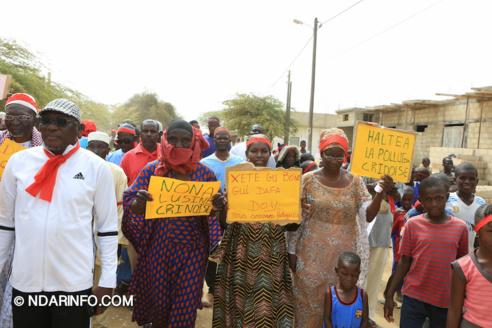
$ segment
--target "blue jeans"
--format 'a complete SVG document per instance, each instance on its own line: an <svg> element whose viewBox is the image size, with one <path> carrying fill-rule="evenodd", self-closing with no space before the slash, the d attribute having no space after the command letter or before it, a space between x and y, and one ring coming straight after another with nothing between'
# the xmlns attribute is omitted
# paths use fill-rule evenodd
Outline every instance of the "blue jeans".
<svg viewBox="0 0 492 328"><path fill-rule="evenodd" d="M132 274L130 261L128 255L127 248L125 247L121 249L121 258L123 262L117 266L117 284L119 284L122 280L128 283L130 282Z"/></svg>
<svg viewBox="0 0 492 328"><path fill-rule="evenodd" d="M439 307L429 304L408 296L404 295L401 311L400 326L402 328L421 328L425 321L426 317L429 317L430 321L430 328L445 328L448 309Z"/></svg>

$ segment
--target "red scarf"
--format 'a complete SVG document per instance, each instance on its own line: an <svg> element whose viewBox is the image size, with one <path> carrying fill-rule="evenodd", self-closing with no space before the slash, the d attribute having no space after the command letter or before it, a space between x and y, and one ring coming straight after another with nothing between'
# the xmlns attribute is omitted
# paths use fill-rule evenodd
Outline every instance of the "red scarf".
<svg viewBox="0 0 492 328"><path fill-rule="evenodd" d="M172 170L183 174L187 172L192 172L196 170L198 163L202 158L202 150L208 149L209 145L202 135L202 131L193 127L193 134L191 144L189 148L177 148L167 142L167 129L164 133L161 140L160 148L159 162L156 168L155 173L156 176L162 176L169 171Z"/></svg>
<svg viewBox="0 0 492 328"><path fill-rule="evenodd" d="M80 144L77 142L77 146L65 155L54 155L49 152L45 149L43 149L45 153L49 158L49 159L41 168L34 177L35 182L34 182L25 190L35 198L40 192L40 199L51 202L56 181L57 173L59 167L80 148Z"/></svg>
<svg viewBox="0 0 492 328"><path fill-rule="evenodd" d="M152 158L152 161L157 160L159 158L160 152L160 145L161 144L157 143L156 155L155 155L144 148L142 144L140 142L140 147L143 153L147 155L148 157Z"/></svg>

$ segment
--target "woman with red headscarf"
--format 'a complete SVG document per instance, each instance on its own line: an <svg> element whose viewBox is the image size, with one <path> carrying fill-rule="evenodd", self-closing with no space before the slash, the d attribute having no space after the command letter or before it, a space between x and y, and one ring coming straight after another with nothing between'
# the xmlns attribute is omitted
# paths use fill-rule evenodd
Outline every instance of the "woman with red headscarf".
<svg viewBox="0 0 492 328"><path fill-rule="evenodd" d="M382 189L372 200L362 179L341 168L347 154L348 140L342 129L333 128L322 131L320 138L319 150L323 164L323 168L307 173L303 175L303 193L311 207L310 213L304 217L298 235L295 251L297 258L294 276L295 327L323 328L324 303L325 293L331 286L336 284L338 280L335 270L339 256L345 252L353 252L358 254L362 260L358 286L364 288L368 268L369 248L367 229L367 223L372 221L379 211L383 192L389 191L393 185L392 178L386 175L380 185Z"/></svg>
<svg viewBox="0 0 492 328"><path fill-rule="evenodd" d="M122 223L122 231L135 248L138 254L137 264L131 280L129 292L136 295L132 320L141 325L152 324L151 327L168 327L191 328L195 327L196 311L201 305L201 298L209 248L209 229L207 216L179 217L150 219L144 220L146 201L152 201L152 196L147 192L150 179L152 175L187 181L217 181L214 172L200 162L203 150L209 147L200 130L194 128L185 120L171 120L162 138L159 160L147 164L133 184L124 194L124 204L125 212ZM211 215L215 215L215 211L224 208L224 199L221 194L217 194L212 198L213 208Z"/></svg>

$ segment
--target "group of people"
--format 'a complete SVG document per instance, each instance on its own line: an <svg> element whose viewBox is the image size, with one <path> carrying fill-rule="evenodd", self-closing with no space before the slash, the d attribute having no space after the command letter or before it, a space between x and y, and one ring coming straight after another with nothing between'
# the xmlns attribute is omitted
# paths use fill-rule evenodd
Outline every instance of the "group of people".
<svg viewBox="0 0 492 328"><path fill-rule="evenodd" d="M0 181L0 266L3 270L2 317L0 327L87 327L92 323L94 327L105 325L103 297L112 295L117 281L117 263L120 258L131 266L125 294L134 295L133 320L143 327L194 327L198 308L213 306L213 327L372 327L379 286L391 246L395 252L394 270L385 290L385 319L393 321L394 295L400 289L403 295L400 326L421 328L427 317L432 327L491 326L486 312L492 301L492 207L473 193L478 182L477 171L472 164L462 163L453 170L457 192L449 194L451 184L447 172L432 174L426 167L415 169L408 184L395 184L388 174L376 180L352 175L345 164L350 157L349 142L343 130L332 127L321 132L319 142L320 163L303 146L285 145L275 152L261 125L254 124L247 139L231 147L231 132L214 116L208 120L209 135L203 135L197 123L174 118L164 130L160 122L150 119L142 122L139 129L129 121L120 125L113 139L107 134L83 123L79 106L66 99L56 99L39 110L34 99L26 94L14 94L7 101L5 119L7 130L0 132L0 146L7 138L27 149L10 156ZM301 224L249 223L227 223L226 168L245 161L259 167L302 168ZM145 218L146 205L155 198L148 190L152 175L186 181L221 181L220 191L211 198L212 210L205 216ZM96 308L55 304L43 306L17 302L34 297L86 296L93 295L99 300ZM119 150L110 153L113 141ZM203 294L204 280L209 289Z"/></svg>

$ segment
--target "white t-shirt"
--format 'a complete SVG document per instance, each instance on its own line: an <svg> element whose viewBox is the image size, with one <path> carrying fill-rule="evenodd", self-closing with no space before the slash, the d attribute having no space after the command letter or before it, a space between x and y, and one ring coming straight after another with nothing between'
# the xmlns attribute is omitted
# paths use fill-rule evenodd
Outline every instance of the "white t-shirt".
<svg viewBox="0 0 492 328"><path fill-rule="evenodd" d="M474 224L475 213L478 208L482 205L486 203L483 198L474 195L474 202L470 205L466 205L458 196L456 192L450 194L449 198L446 205L446 209L454 213L453 215L458 218L462 220L467 224L469 232L469 249L471 252L474 248L474 242L476 234L471 225L472 223Z"/></svg>

